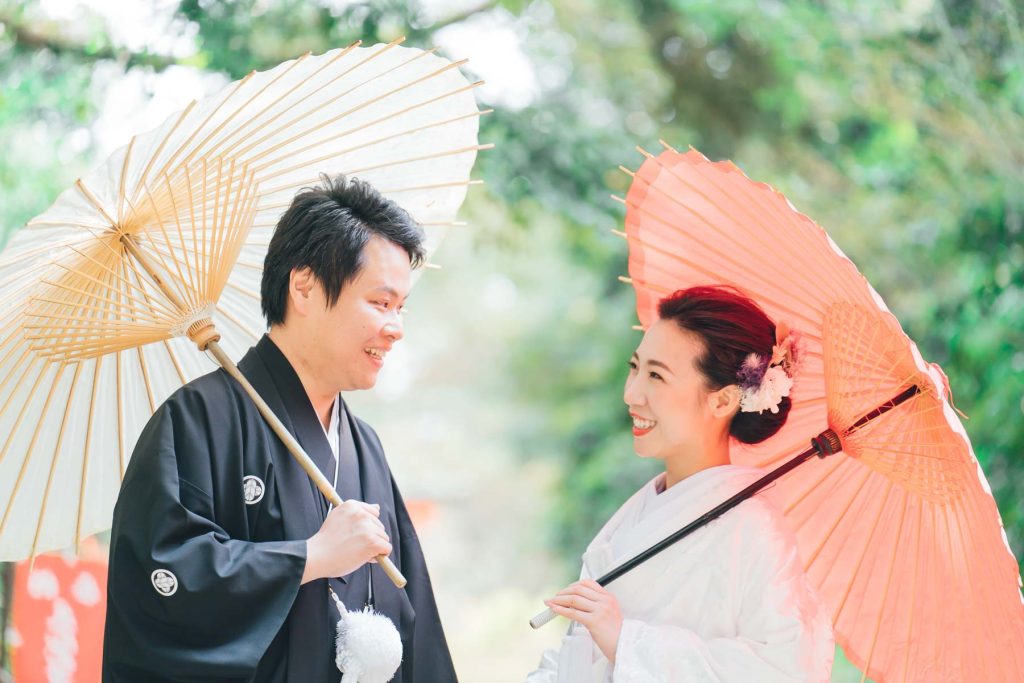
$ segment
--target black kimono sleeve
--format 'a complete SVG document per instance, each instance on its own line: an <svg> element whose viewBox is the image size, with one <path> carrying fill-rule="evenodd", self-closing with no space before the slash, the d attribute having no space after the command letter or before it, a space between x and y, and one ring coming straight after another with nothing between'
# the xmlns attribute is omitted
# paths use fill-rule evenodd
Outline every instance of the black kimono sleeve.
<svg viewBox="0 0 1024 683"><path fill-rule="evenodd" d="M401 571L408 580L405 590L414 614L413 624L410 635L407 628L403 629L405 657L402 667L403 679L411 683L453 683L457 680L449 649L444 634L424 556L413 524L398 488L392 478L392 484L400 541Z"/></svg>
<svg viewBox="0 0 1024 683"><path fill-rule="evenodd" d="M300 584L306 557L305 540L252 542L246 538L246 512L240 478L244 454L245 413L232 407L229 392L207 392L189 386L176 394L156 412L141 435L131 461L114 511L108 583L108 606L104 648L104 681L209 680L252 679L260 660L287 618ZM220 378L206 383L216 389ZM240 476L221 476L236 471Z"/></svg>

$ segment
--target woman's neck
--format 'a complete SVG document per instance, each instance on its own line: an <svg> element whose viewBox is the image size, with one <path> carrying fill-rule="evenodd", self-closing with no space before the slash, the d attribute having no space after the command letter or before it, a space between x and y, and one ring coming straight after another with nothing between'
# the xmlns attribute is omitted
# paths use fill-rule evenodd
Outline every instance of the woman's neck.
<svg viewBox="0 0 1024 683"><path fill-rule="evenodd" d="M710 444L705 444L690 451L681 452L665 459L666 472L665 487L667 489L698 472L713 467L730 464L728 434L726 433Z"/></svg>

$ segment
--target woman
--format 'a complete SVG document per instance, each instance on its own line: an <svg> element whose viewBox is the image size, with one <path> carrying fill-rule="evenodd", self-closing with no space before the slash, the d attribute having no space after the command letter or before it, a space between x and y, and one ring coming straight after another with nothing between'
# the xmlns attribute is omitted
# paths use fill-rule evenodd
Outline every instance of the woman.
<svg viewBox="0 0 1024 683"><path fill-rule="evenodd" d="M780 430L788 415L795 362L793 336L780 331L754 302L729 288L696 287L676 292L659 303L659 320L650 327L630 362L624 397L633 421L634 447L639 456L661 459L666 469L627 501L597 535L583 556L582 578L545 602L555 613L574 620L559 650L545 652L539 669L528 676L529 683L696 681L828 681L834 649L829 620L804 576L794 538L780 512L761 495L754 496L604 588L592 580L649 547L759 478L764 471L729 464L729 439L758 444Z"/></svg>

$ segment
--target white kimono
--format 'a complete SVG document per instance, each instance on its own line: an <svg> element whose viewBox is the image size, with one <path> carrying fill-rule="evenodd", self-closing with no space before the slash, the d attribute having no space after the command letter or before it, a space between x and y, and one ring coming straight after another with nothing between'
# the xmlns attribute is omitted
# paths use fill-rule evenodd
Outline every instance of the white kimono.
<svg viewBox="0 0 1024 683"><path fill-rule="evenodd" d="M613 665L604 657L582 625L572 622L559 650L545 651L539 669L528 675L527 683L638 683L707 681L712 682L821 682L829 679L834 649L830 621L803 573L794 538L779 510L761 493L734 508L607 586L617 599L624 619ZM664 474L658 476L630 498L606 524L584 553L581 578L596 578L673 533L762 476L763 470L726 464L699 472L659 494Z"/></svg>

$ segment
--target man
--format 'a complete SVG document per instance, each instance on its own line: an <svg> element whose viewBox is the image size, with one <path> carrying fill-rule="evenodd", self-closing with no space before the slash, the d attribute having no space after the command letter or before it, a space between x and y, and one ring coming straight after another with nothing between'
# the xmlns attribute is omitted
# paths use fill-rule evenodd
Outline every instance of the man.
<svg viewBox="0 0 1024 683"><path fill-rule="evenodd" d="M270 429L242 388L221 369L184 386L156 411L137 443L114 511L104 649L104 681L242 681L337 682L341 675L334 663L336 611L328 584L350 610L369 604L392 620L402 636L403 661L393 681L435 683L456 680L419 543L375 432L348 412L339 392L372 388L388 351L403 335L400 313L411 284L411 270L423 260L422 232L406 212L363 182L324 178L324 186L301 192L278 223L265 260L260 298L270 331L243 358L238 366L347 502L334 510ZM409 581L405 591L396 588L371 559L387 553Z"/></svg>

